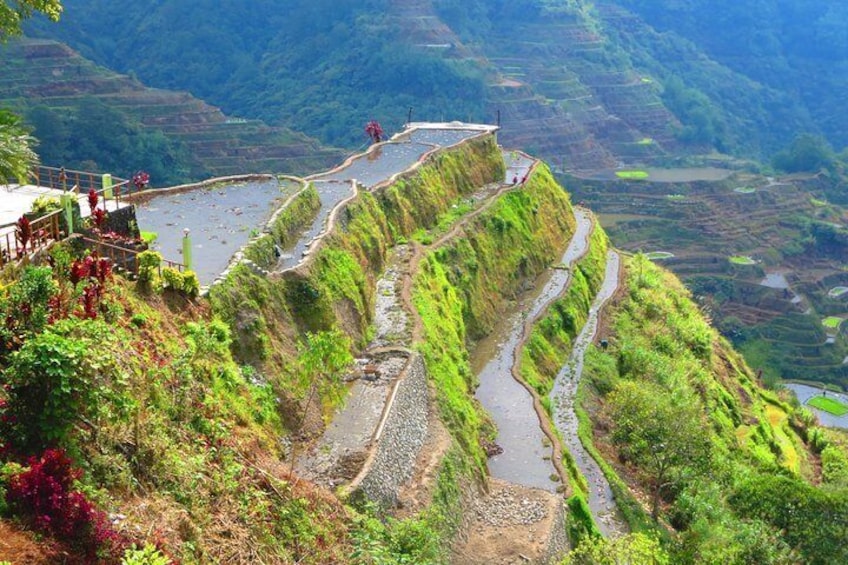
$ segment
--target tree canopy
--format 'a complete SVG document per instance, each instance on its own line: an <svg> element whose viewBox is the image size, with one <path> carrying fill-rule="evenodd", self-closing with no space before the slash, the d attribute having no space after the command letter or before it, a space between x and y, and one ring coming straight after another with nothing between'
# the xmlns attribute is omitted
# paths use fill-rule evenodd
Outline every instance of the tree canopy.
<svg viewBox="0 0 848 565"><path fill-rule="evenodd" d="M21 32L21 26L22 22L32 16L35 12L39 12L43 14L53 21L58 21L62 11L62 6L60 0L15 0L5 1L0 1L0 42L6 39L10 36L19 35Z"/></svg>

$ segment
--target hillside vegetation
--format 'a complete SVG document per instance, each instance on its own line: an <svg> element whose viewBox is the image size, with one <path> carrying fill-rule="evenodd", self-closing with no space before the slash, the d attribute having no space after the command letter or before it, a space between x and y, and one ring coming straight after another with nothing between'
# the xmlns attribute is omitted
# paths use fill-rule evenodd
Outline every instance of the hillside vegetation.
<svg viewBox="0 0 848 565"><path fill-rule="evenodd" d="M214 177L255 172L278 173L304 173L322 169L340 160L342 152L323 148L313 139L284 128L271 128L261 121L233 118L187 93L147 88L133 77L121 75L91 62L58 42L15 39L0 48L0 104L20 114L39 142L37 149L42 164L56 167L110 173L129 179L138 169L148 171L155 187Z"/></svg>
<svg viewBox="0 0 848 565"><path fill-rule="evenodd" d="M407 120L409 107L417 119L436 120L452 117L491 121L500 109L510 144L537 152L564 169L612 166L616 159L637 162L719 150L741 156L769 158L803 131L823 135L839 150L846 145L842 124L847 119L836 94L844 88L845 43L837 31L845 21L844 9L800 1L746 3L675 2L669 9L662 3L625 0L591 4L582 0L525 0L520 2L372 0L365 2L255 2L249 8L170 0L149 8L125 1L68 0L59 25L31 24L29 33L61 39L102 65L135 75L157 87L185 90L223 108L229 114L287 126L337 146L356 147L364 140L362 124L376 117L392 130Z"/></svg>
<svg viewBox="0 0 848 565"><path fill-rule="evenodd" d="M489 333L512 298L557 258L575 229L569 198L545 167L537 167L522 189L505 192L424 257L414 279L412 299L421 321L423 339L417 346L424 359L440 418L452 438L436 469L432 491L421 511L397 520L359 499L347 501L292 474L291 456L304 439L318 435L348 390L341 377L368 339L377 279L393 246L412 238L431 239L456 213L452 207L483 186L503 178L505 166L492 136L484 136L429 158L419 169L376 193L362 193L344 207L335 228L303 266L279 276L264 277L240 265L203 300L162 288L151 270L134 283L111 275L105 263L70 245L54 246L49 263L4 271L0 362L4 387L2 416L4 513L57 543L37 546L47 564L64 550L82 561L118 562L131 543L184 562L359 563L444 563L450 561L449 544L461 526L466 501L486 479L484 446L494 431L473 396L474 379L467 363L472 342ZM762 389L738 356L716 335L674 277L637 257L630 266L626 289L610 316L608 352L593 352L585 394L585 423L594 422L594 440L633 529L642 533L623 542L686 562L787 562L836 563L843 559L845 438L813 428L809 416ZM598 227L571 289L542 320L528 350L541 391L559 364L598 280L606 237ZM245 252L261 263L269 236L284 239L311 211L314 192L307 188L269 234L255 240ZM699 434L690 455L657 470L646 447L659 435L671 451L690 439L693 425ZM599 544L576 528L573 543ZM786 514L782 500L792 500L801 514ZM15 540L33 541L13 528Z"/></svg>

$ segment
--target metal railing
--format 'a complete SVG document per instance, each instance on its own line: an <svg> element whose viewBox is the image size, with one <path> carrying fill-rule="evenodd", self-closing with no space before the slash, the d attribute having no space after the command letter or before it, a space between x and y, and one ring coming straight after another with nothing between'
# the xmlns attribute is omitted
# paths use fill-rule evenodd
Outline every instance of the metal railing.
<svg viewBox="0 0 848 565"><path fill-rule="evenodd" d="M96 173L69 169L42 166L38 166L31 171L31 177L36 185L57 190L87 193L93 189L103 201L115 200L119 208L122 200L134 192L134 185L128 180L112 176L112 186L104 186L103 181L104 175Z"/></svg>
<svg viewBox="0 0 848 565"><path fill-rule="evenodd" d="M20 260L25 254L35 252L49 247L52 243L63 239L65 235L60 228L60 210L30 221L30 236L25 247L16 223L6 227L14 227L14 229L5 231L0 237L0 267L4 266L7 262Z"/></svg>
<svg viewBox="0 0 848 565"><path fill-rule="evenodd" d="M117 245L109 244L99 240L83 237L82 240L92 248L102 257L109 258L114 267L123 269L128 272L138 275L138 254L142 252L138 250L125 248ZM157 273L161 276L163 266L173 268L181 272L185 271L186 267L184 264L166 259L162 259Z"/></svg>

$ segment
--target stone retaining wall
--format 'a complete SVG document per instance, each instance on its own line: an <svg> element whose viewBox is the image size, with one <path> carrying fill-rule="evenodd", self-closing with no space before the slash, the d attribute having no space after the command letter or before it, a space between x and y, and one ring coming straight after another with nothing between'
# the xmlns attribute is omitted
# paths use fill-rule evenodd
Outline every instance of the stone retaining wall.
<svg viewBox="0 0 848 565"><path fill-rule="evenodd" d="M373 459L368 463L359 479L350 485L354 493L360 493L383 508L389 508L397 505L399 488L413 476L418 455L426 440L429 431L428 410L428 391L426 371L422 357L416 353L411 358L406 371L399 379L393 402L385 419L375 446Z"/></svg>
<svg viewBox="0 0 848 565"><path fill-rule="evenodd" d="M554 565L560 563L564 556L571 548L567 533L567 519L566 506L563 502L556 505L556 515L554 519L550 537L547 544L547 550L540 562L545 565Z"/></svg>

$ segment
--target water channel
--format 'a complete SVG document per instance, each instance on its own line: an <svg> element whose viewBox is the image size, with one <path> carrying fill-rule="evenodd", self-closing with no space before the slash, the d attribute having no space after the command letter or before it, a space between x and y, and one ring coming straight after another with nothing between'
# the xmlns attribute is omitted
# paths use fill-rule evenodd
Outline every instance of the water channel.
<svg viewBox="0 0 848 565"><path fill-rule="evenodd" d="M489 468L492 476L514 483L554 491L560 485L550 479L557 474L551 460L552 450L540 427L538 417L534 410L532 396L514 378L511 372L524 331L525 321L536 317L564 291L570 279L570 270L558 268L540 285L541 289L508 315L506 323L479 343L472 357L472 366L479 378L480 385L475 395L496 423L498 429L497 444L503 449L502 453L489 458ZM584 210L576 209L577 229L560 263L569 267L587 251L592 227L592 219Z"/></svg>
<svg viewBox="0 0 848 565"><path fill-rule="evenodd" d="M275 270L280 271L296 266L307 253L315 240L326 230L329 217L336 205L354 194L352 183L339 181L313 181L313 185L318 193L321 207L310 226L300 234L297 241L292 245L281 252Z"/></svg>
<svg viewBox="0 0 848 565"><path fill-rule="evenodd" d="M611 250L608 254L605 278L601 288L591 307L587 321L574 343L570 358L558 375L551 396L553 402L554 422L561 435L577 466L589 484L588 503L596 523L605 536L618 536L627 531L627 527L619 515L611 488L595 459L587 452L578 436L578 422L574 407L576 395L584 366L585 353L597 333L599 314L606 301L610 299L617 290L620 267L620 255Z"/></svg>

